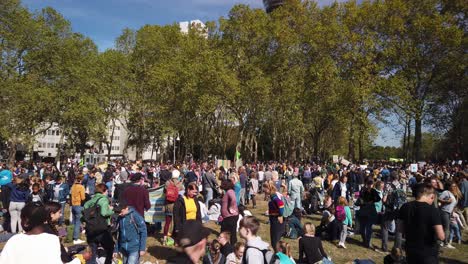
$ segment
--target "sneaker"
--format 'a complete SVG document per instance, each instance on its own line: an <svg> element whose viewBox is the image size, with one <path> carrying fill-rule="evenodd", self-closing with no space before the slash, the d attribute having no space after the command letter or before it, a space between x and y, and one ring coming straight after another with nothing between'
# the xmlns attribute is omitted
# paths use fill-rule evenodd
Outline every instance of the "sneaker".
<svg viewBox="0 0 468 264"><path fill-rule="evenodd" d="M84 242L87 242L80 239L76 239L78 240L74 240L73 243L74 245L81 244L86 243Z"/></svg>
<svg viewBox="0 0 468 264"><path fill-rule="evenodd" d="M342 246L342 248L346 249L347 248L344 243L340 245Z"/></svg>
<svg viewBox="0 0 468 264"><path fill-rule="evenodd" d="M450 244L447 244L445 247L449 249L457 249L455 247Z"/></svg>

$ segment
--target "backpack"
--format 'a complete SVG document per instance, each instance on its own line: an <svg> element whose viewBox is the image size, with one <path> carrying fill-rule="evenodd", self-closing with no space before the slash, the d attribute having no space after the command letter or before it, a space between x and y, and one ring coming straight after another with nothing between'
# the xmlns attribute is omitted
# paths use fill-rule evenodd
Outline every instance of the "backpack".
<svg viewBox="0 0 468 264"><path fill-rule="evenodd" d="M246 259L247 251L248 249L252 248L262 252L264 259L264 264L271 264L275 262L274 254L271 250L267 249L264 249L262 250L256 247L248 246L246 246L245 249L242 259L242 262L240 263L246 264L247 262L247 257Z"/></svg>
<svg viewBox="0 0 468 264"><path fill-rule="evenodd" d="M392 192L388 195L385 205L386 210L392 212L399 210L403 204L407 202L407 196L405 192L400 188L396 188L396 186L392 184L391 185L393 188Z"/></svg>
<svg viewBox="0 0 468 264"><path fill-rule="evenodd" d="M104 231L108 230L108 226L107 219L103 216L101 214L101 209L99 205L98 204L99 200L107 197L101 197L91 206L90 207L83 210L83 220L86 224L85 229L87 236L94 236L104 232Z"/></svg>
<svg viewBox="0 0 468 264"><path fill-rule="evenodd" d="M169 183L166 188L166 200L169 202L175 202L177 199L179 195L179 191L177 185L173 183Z"/></svg>
<svg viewBox="0 0 468 264"><path fill-rule="evenodd" d="M343 222L346 218L346 214L344 206L340 206L340 205L336 207L335 216L335 218L338 220L336 221Z"/></svg>

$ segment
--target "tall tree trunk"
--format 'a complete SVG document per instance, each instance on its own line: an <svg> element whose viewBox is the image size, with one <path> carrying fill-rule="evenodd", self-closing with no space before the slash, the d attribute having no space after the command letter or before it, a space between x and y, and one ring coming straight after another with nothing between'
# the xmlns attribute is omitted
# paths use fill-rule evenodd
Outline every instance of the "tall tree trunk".
<svg viewBox="0 0 468 264"><path fill-rule="evenodd" d="M347 155L351 162L355 160L355 146L354 137L355 132L354 123L355 118L356 117L352 116L350 124L350 128L348 140L348 155Z"/></svg>
<svg viewBox="0 0 468 264"><path fill-rule="evenodd" d="M8 163L10 168L14 166L16 159L17 145L16 138L17 137L13 136L12 140L9 141L8 147Z"/></svg>
<svg viewBox="0 0 468 264"><path fill-rule="evenodd" d="M361 125L361 127L359 131L359 136L358 149L359 159L361 162L364 158L364 126Z"/></svg>
<svg viewBox="0 0 468 264"><path fill-rule="evenodd" d="M413 157L414 161L419 161L421 157L422 136L422 119L418 114L415 118L415 134L414 138Z"/></svg>
<svg viewBox="0 0 468 264"><path fill-rule="evenodd" d="M405 155L406 160L410 160L411 158L411 143L410 145L411 139L411 119L412 118L408 117L407 124L407 147Z"/></svg>

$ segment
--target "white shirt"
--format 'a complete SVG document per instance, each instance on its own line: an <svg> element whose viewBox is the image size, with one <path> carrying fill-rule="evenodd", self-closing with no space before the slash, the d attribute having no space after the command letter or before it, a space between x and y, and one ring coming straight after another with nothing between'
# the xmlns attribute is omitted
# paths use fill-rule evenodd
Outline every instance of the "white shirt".
<svg viewBox="0 0 468 264"><path fill-rule="evenodd" d="M58 237L54 235L46 233L44 233L37 235L18 234L10 238L3 249L0 256L0 263L5 264L62 264L61 257L60 245Z"/></svg>
<svg viewBox="0 0 468 264"><path fill-rule="evenodd" d="M258 179L259 181L263 181L264 179L264 171L258 171Z"/></svg>

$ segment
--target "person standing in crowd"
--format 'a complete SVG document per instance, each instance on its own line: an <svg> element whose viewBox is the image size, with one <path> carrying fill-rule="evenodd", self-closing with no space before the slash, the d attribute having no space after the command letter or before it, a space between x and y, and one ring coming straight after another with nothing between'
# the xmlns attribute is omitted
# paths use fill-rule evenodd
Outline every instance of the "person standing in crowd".
<svg viewBox="0 0 468 264"><path fill-rule="evenodd" d="M251 198L252 202L253 208L256 208L256 196L259 190L259 182L257 178L257 174L258 175L254 170L253 172L252 170L251 175L249 190L249 194Z"/></svg>
<svg viewBox="0 0 468 264"><path fill-rule="evenodd" d="M25 206L28 197L30 193L29 186L27 182L22 178L17 177L14 184L10 182L5 186L10 189L10 199L8 211L9 211L11 217L10 221L11 227L11 233L23 232L23 228L21 222L22 221L20 215L21 215L21 211Z"/></svg>
<svg viewBox="0 0 468 264"><path fill-rule="evenodd" d="M47 212L48 217L46 223L45 222L44 232L55 235L55 236L59 237L59 232L57 228L57 224L61 216L61 207L60 203L56 202L49 201L44 204L44 207ZM61 258L64 263L66 263L72 260L72 259L65 248L61 242L60 244L61 254Z"/></svg>
<svg viewBox="0 0 468 264"><path fill-rule="evenodd" d="M347 228L352 226L352 216L351 211L348 205L348 201L342 196L341 195L338 199L338 206L342 206L344 210L345 214L345 218L342 222L342 227L343 227L341 231L340 238L338 245L338 247L346 248L345 244L348 230L349 229ZM337 210L335 211L338 211L338 207Z"/></svg>
<svg viewBox="0 0 468 264"><path fill-rule="evenodd" d="M315 237L315 227L312 223L308 222L304 224L304 236L299 239L299 263L313 264L320 263L323 259L328 257L326 253L323 248L321 240L319 237Z"/></svg>
<svg viewBox="0 0 468 264"><path fill-rule="evenodd" d="M461 206L462 213L466 221L468 222L468 175L466 172L462 174L460 181L460 190L463 197L463 198L460 203L460 208Z"/></svg>
<svg viewBox="0 0 468 264"><path fill-rule="evenodd" d="M139 264L140 257L144 256L146 252L147 228L143 217L124 202L122 202L114 210L118 215L118 239L114 249L114 258L119 253L123 256L123 263L128 264Z"/></svg>
<svg viewBox="0 0 468 264"><path fill-rule="evenodd" d="M431 206L435 198L434 189L432 186L421 183L415 186L414 191L415 201L408 202L401 207L399 214L400 223L398 227L399 231L403 234L406 239L405 247L408 264L415 264L424 263L426 264L439 263L438 256L439 252L438 248L437 239L444 241L445 237L440 214L438 210Z"/></svg>
<svg viewBox="0 0 468 264"><path fill-rule="evenodd" d="M358 199L356 205L360 207L358 211L357 216L359 220L360 230L361 237L365 246L372 249L371 241L372 235L372 228L373 224L377 222L377 213L375 203L380 201L381 199L377 191L373 187L374 183L372 179L367 179L365 187L361 191Z"/></svg>
<svg viewBox="0 0 468 264"><path fill-rule="evenodd" d="M180 228L179 233L177 237L177 243L181 249L181 250L177 252L177 255L168 259L167 262L169 264L195 264L199 263L201 258L205 255L206 252L207 238L210 233L210 230L202 225L201 221L187 220Z"/></svg>
<svg viewBox="0 0 468 264"><path fill-rule="evenodd" d="M63 181L63 177L61 176L57 176L56 180L55 178L55 182L51 187L52 191L51 196L49 200L52 201L60 203L62 207L62 215L58 223L60 225L64 225L65 207L70 194L70 187L64 182Z"/></svg>
<svg viewBox="0 0 468 264"><path fill-rule="evenodd" d="M240 200L239 204L246 205L246 189L247 179L246 170L244 166L243 166L239 168L239 180L241 187L240 193L239 194Z"/></svg>
<svg viewBox="0 0 468 264"><path fill-rule="evenodd" d="M180 171L174 169L172 172L172 176L171 180L165 182L165 189L164 191L166 196L165 207L165 219L163 243L164 245L167 244L168 239L169 235L169 231L172 224L173 214L174 208L174 204L177 200L179 196L179 192L183 190L183 185L179 179L180 175Z"/></svg>
<svg viewBox="0 0 468 264"><path fill-rule="evenodd" d="M230 242L233 246L237 241L237 223L239 216L239 211L238 206L236 200L236 195L234 191L234 186L233 182L229 180L226 180L221 183L221 188L224 192L221 202L221 215L222 219L221 224L221 232L228 231L230 234Z"/></svg>
<svg viewBox="0 0 468 264"><path fill-rule="evenodd" d="M209 202L209 201L213 199L214 197L214 193L217 192L218 187L216 182L215 175L213 171L213 166L209 165L206 173L203 173L202 178L203 189L205 194L205 203L208 208Z"/></svg>
<svg viewBox="0 0 468 264"><path fill-rule="evenodd" d="M293 208L297 208L302 209L302 206L301 201L303 196L304 188L302 181L298 179L298 175L294 172L291 177L292 177L288 184L288 193L293 204Z"/></svg>
<svg viewBox="0 0 468 264"><path fill-rule="evenodd" d="M80 239L81 227L81 218L83 209L82 205L86 198L85 195L85 188L81 183L83 179L83 175L79 173L79 175L75 177L75 182L71 188L71 207L73 230L73 241L74 245L79 244L86 242Z"/></svg>
<svg viewBox="0 0 468 264"><path fill-rule="evenodd" d="M280 239L285 230L285 223L283 218L284 208L284 203L281 198L281 194L278 193L275 185L273 181L271 181L264 183L263 188L265 194L270 195L270 200L268 203L268 212L270 227L270 236L272 245L276 245L276 244Z"/></svg>
<svg viewBox="0 0 468 264"><path fill-rule="evenodd" d="M151 205L149 199L149 194L148 190L144 186L144 176L140 173L135 173L131 178L132 184L125 189L123 195L123 199L128 205L133 207L135 211L139 213L144 218L144 212L150 209Z"/></svg>
<svg viewBox="0 0 468 264"><path fill-rule="evenodd" d="M95 189L97 181L96 176L97 169L93 169L88 173L88 169L86 168L83 169L84 178L82 182L83 186L84 186L87 193L91 196L93 196L95 193Z"/></svg>
<svg viewBox="0 0 468 264"><path fill-rule="evenodd" d="M407 202L407 197L406 193L403 189L399 181L399 175L396 171L392 171L390 175L390 180L385 186L382 200L384 204L384 212L381 227L382 246L381 247L382 251L387 252L388 250L387 243L388 245L388 235L389 231L395 232L395 242L394 247L401 248L402 244L402 234L399 232L397 232L396 226L398 226L398 218L399 210L403 204Z"/></svg>
<svg viewBox="0 0 468 264"><path fill-rule="evenodd" d="M273 252L269 251L269 244L261 239L257 234L260 227L260 223L256 217L250 216L245 216L240 222L240 227L239 232L241 237L246 240L246 245L242 261L243 264L252 264L265 263L269 263L273 257ZM265 253L262 251L268 251Z"/></svg>
<svg viewBox="0 0 468 264"><path fill-rule="evenodd" d="M441 204L440 209L441 215L442 225L444 229L445 236L445 240L443 242L443 246L450 249L456 248L449 243L450 227L450 218L456 206L458 201L457 197L461 196L460 190L459 192L458 187L455 183L450 183L448 190L444 191L439 197L439 201Z"/></svg>
<svg viewBox="0 0 468 264"><path fill-rule="evenodd" d="M179 233L184 223L189 220L199 221L201 224L201 215L200 206L196 198L198 191L197 182L192 182L188 184L188 185L184 195L179 196L174 205L173 214L173 221L174 225L173 234L174 237L178 238Z"/></svg>
<svg viewBox="0 0 468 264"><path fill-rule="evenodd" d="M102 246L105 252L106 259L105 264L111 264L113 255L114 243L110 230L106 230L98 234L86 234L88 244L91 249L93 258L87 264L95 264L96 262L97 251L99 245ZM113 207L109 205L109 200L107 196L107 186L103 183L96 185L95 194L91 200L87 201L84 205L84 210L98 204L101 216L107 219L108 224L110 224L110 218L113 213Z"/></svg>
<svg viewBox="0 0 468 264"><path fill-rule="evenodd" d="M333 188L332 193L332 198L336 206L336 204L338 204L339 197L344 197L349 203L349 201L351 194L351 189L349 184L348 183L348 178L346 175L342 175L344 176L341 176L339 182L336 183Z"/></svg>

